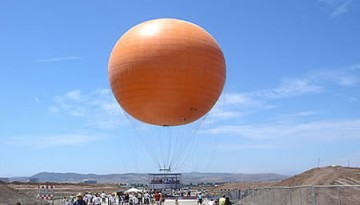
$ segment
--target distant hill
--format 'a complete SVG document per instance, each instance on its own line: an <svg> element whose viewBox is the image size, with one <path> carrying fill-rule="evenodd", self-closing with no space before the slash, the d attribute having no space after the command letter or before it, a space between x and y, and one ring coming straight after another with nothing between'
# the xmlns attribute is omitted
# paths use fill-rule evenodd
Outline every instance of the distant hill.
<svg viewBox="0 0 360 205"><path fill-rule="evenodd" d="M301 174L293 176L274 185L276 186L293 186L316 185L360 185L360 168L347 167L335 166L327 166L329 167L315 168L307 171Z"/></svg>
<svg viewBox="0 0 360 205"><path fill-rule="evenodd" d="M259 174L251 174L229 173L200 173L195 172L191 173L184 173L183 175L183 179L184 183L188 183L190 182L194 183L203 182L214 182L212 183L221 182L259 182L280 181L289 177L287 176L269 173Z"/></svg>
<svg viewBox="0 0 360 205"><path fill-rule="evenodd" d="M30 177L32 178L36 178L41 182L70 182L75 183L82 182L85 180L95 180L99 183L141 183L145 182L149 180L149 178L147 174L136 173L116 174L100 175L92 174L88 174L66 173L59 173L45 172L41 172Z"/></svg>
<svg viewBox="0 0 360 205"><path fill-rule="evenodd" d="M327 166L329 167L314 168L297 175L288 178L281 181L275 182L269 182L263 181L255 182L257 181L249 182L233 182L224 184L220 186L215 187L210 191L216 191L230 189L250 189L254 188L275 187L289 187L315 185L360 185L360 168L349 167L333 166Z"/></svg>
<svg viewBox="0 0 360 205"><path fill-rule="evenodd" d="M148 174L142 173L111 174L105 175L88 174L66 173L60 173L42 172L29 177L32 178L37 178L41 182L70 182L75 183L82 182L85 180L95 180L99 183L148 183L149 178ZM195 172L191 173L183 173L183 182L187 184L188 183L198 183L202 182L205 183L210 182L214 183L229 182L261 182L276 181L280 181L287 178L287 176L275 174L246 174L224 173L204 173ZM12 177L10 180L15 181ZM17 181L23 181L22 179Z"/></svg>

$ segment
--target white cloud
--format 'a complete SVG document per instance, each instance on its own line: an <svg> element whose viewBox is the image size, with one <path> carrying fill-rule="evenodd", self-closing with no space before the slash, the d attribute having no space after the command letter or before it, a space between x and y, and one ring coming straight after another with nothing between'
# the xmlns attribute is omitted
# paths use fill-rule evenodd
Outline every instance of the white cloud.
<svg viewBox="0 0 360 205"><path fill-rule="evenodd" d="M228 119L235 118L243 116L244 113L235 111L229 111L221 110L217 108L213 108L215 109L211 110L211 117L219 117Z"/></svg>
<svg viewBox="0 0 360 205"><path fill-rule="evenodd" d="M349 67L343 68L336 70L332 70L314 71L307 74L303 77L299 78L289 78L282 80L282 81L279 87L271 89L267 89L255 91L251 93L247 93L244 98L249 99L259 98L262 99L278 99L285 98L302 95L321 93L326 91L327 87L335 85L343 87L356 86L358 83L359 75L357 75L356 70L357 67L351 66Z"/></svg>
<svg viewBox="0 0 360 205"><path fill-rule="evenodd" d="M347 101L351 103L357 102L360 100L358 98L354 97L350 97L346 98Z"/></svg>
<svg viewBox="0 0 360 205"><path fill-rule="evenodd" d="M278 116L270 117L270 119L272 122L283 123L303 122L308 121L317 116L319 113L315 111L301 111L299 112L283 114L279 114Z"/></svg>
<svg viewBox="0 0 360 205"><path fill-rule="evenodd" d="M212 121L234 118L239 118L251 113L262 110L278 108L279 107L271 103L285 98L289 98L298 96L315 94L324 92L327 90L327 86L332 85L348 86L355 85L357 82L356 78L345 72L336 72L328 70L329 71L315 72L311 73L301 78L288 78L283 80L278 87L267 89L257 90L252 92L240 93L230 92L232 93L224 93L219 100L215 107L211 110L209 118L213 119Z"/></svg>
<svg viewBox="0 0 360 205"><path fill-rule="evenodd" d="M82 94L80 90L72 90L62 95L58 96L55 97L55 104L50 106L49 109L52 112L67 114L74 116L83 116L87 115L89 110L93 109L92 103L95 98L91 98L93 94Z"/></svg>
<svg viewBox="0 0 360 205"><path fill-rule="evenodd" d="M64 95L55 97L55 103L56 104L49 106L48 110L52 113L63 114L67 114L76 117L80 117L88 115L88 114L90 110L87 108L86 103L86 97L81 95L81 91L77 90L73 90L66 93Z"/></svg>
<svg viewBox="0 0 360 205"><path fill-rule="evenodd" d="M271 102L275 102L285 98L288 98L305 95L312 95L327 92L331 92L336 85L339 88L355 87L359 85L359 73L356 71L360 70L360 65L355 65L337 69L332 69L314 71L306 74L302 77L282 79L278 87L267 89L256 90L251 92L239 93L232 92L230 93L224 93L219 100L215 107L216 116L220 117L223 111L223 116L242 116L246 113L252 112L255 110L271 109L279 107L273 104L268 104ZM348 97L349 98L354 99L353 95ZM247 112L243 112L246 108Z"/></svg>
<svg viewBox="0 0 360 205"><path fill-rule="evenodd" d="M77 107L72 108L69 113L70 113L70 115L77 117L81 116L85 116L87 113L87 112L86 108L79 106L75 106Z"/></svg>
<svg viewBox="0 0 360 205"><path fill-rule="evenodd" d="M209 147L209 149L214 148L216 148L216 150L232 151L247 150L252 150L257 149L261 150L266 149L276 149L280 148L280 145L273 144L269 143L242 143L244 144L238 143L227 144L225 143L220 142L215 146L217 147Z"/></svg>
<svg viewBox="0 0 360 205"><path fill-rule="evenodd" d="M82 59L80 57L76 56L69 56L67 57L59 57L53 58L41 59L35 60L35 62L44 63L54 62L65 61L78 60Z"/></svg>
<svg viewBox="0 0 360 205"><path fill-rule="evenodd" d="M309 94L314 93L318 93L323 91L323 87L307 79L288 79L283 81L279 87L272 89L259 90L249 94L250 95L254 97L269 99L275 99L286 98L294 96Z"/></svg>
<svg viewBox="0 0 360 205"><path fill-rule="evenodd" d="M349 7L351 2L353 1L349 0L347 1L346 1L340 5L338 6L332 11L331 16L331 17L335 17L339 16L348 12L348 7Z"/></svg>
<svg viewBox="0 0 360 205"><path fill-rule="evenodd" d="M60 111L60 109L56 106L49 106L48 110L52 113L59 113Z"/></svg>
<svg viewBox="0 0 360 205"><path fill-rule="evenodd" d="M284 115L281 117L289 118L301 116L302 117L307 116L311 116L315 114L316 114L316 112L310 111L305 111L303 112L299 112L287 115L284 116Z"/></svg>
<svg viewBox="0 0 360 205"><path fill-rule="evenodd" d="M322 3L331 10L330 16L334 18L344 14L348 12L349 12L349 8L351 3L352 3L352 0L319 0L320 3Z"/></svg>
<svg viewBox="0 0 360 205"><path fill-rule="evenodd" d="M312 80L313 82L326 85L329 84L334 84L340 86L346 87L353 86L357 85L359 77L355 70L353 66L349 66L351 67L341 69L339 70L334 70L316 71L309 74L308 78Z"/></svg>
<svg viewBox="0 0 360 205"><path fill-rule="evenodd" d="M216 127L209 129L203 132L220 135L225 134L230 134L234 136L256 140L275 140L285 138L298 138L305 139L311 141L329 141L351 139L355 139L360 140L360 119L355 119L353 120L348 120L320 121L316 121L304 123L271 123L267 124L235 125L229 125Z"/></svg>
<svg viewBox="0 0 360 205"><path fill-rule="evenodd" d="M223 93L220 98L216 104L210 111L207 117L206 123L213 123L219 120L229 119L233 119L241 117L245 115L247 111L244 111L246 107L248 109L250 108L259 107L261 103L255 99L246 94L238 93L233 93L235 92L231 93Z"/></svg>
<svg viewBox="0 0 360 205"><path fill-rule="evenodd" d="M84 93L79 90L72 90L62 95L54 97L54 104L48 107L49 112L56 114L65 115L75 117L79 117L84 118L84 124L87 126L109 129L124 124L125 118L121 108L113 97L109 89L97 89L88 93Z"/></svg>
<svg viewBox="0 0 360 205"><path fill-rule="evenodd" d="M39 98L40 97L35 96L34 99L36 103L40 103L41 102Z"/></svg>
<svg viewBox="0 0 360 205"><path fill-rule="evenodd" d="M88 134L78 133L67 133L69 134L64 134L45 136L20 136L11 138L4 142L6 143L6 144L14 146L23 147L42 148L68 146L75 146L84 144L95 141L102 140L105 138L102 136Z"/></svg>
<svg viewBox="0 0 360 205"><path fill-rule="evenodd" d="M353 77L349 76L351 77L344 77L340 78L338 83L340 84L338 85L347 86L352 86L356 84L357 84L358 80Z"/></svg>
<svg viewBox="0 0 360 205"><path fill-rule="evenodd" d="M356 64L356 65L351 66L350 65L349 70L355 71L353 70L360 70L360 64Z"/></svg>
<svg viewBox="0 0 360 205"><path fill-rule="evenodd" d="M75 90L65 93L64 98L66 98L66 100L79 101L83 100L82 99L81 96L81 91L77 90Z"/></svg>
<svg viewBox="0 0 360 205"><path fill-rule="evenodd" d="M250 96L246 94L236 93L227 93L224 95L222 95L220 100L219 101L220 103L231 104L241 105L245 106L248 105L252 105L257 104L255 100Z"/></svg>

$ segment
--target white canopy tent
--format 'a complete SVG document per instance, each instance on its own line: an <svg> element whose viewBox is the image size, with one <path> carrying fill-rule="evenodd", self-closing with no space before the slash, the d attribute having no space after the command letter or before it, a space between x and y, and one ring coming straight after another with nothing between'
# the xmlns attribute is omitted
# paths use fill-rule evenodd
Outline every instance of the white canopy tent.
<svg viewBox="0 0 360 205"><path fill-rule="evenodd" d="M127 190L123 193L136 193L141 192L143 191L135 188L131 188Z"/></svg>

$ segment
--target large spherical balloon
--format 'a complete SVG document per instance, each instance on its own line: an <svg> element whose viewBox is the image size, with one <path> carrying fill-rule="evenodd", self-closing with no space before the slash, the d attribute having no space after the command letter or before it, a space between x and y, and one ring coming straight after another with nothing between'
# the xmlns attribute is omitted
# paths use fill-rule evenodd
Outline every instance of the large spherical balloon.
<svg viewBox="0 0 360 205"><path fill-rule="evenodd" d="M123 109L133 117L143 122L155 125L170 126L190 123L204 116L214 105L222 92L226 75L226 67L223 53L215 40L207 31L192 23L175 19L157 19L144 22L128 30L118 41L114 47L111 54L108 67L109 79L113 94Z"/></svg>

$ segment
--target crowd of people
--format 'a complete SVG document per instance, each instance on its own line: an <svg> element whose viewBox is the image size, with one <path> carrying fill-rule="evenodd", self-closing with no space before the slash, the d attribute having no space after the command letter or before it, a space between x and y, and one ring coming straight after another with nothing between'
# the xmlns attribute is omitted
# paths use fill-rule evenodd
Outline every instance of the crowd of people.
<svg viewBox="0 0 360 205"><path fill-rule="evenodd" d="M166 197L165 193L157 192L145 192L144 194L140 192L136 193L116 193L118 194L112 193L107 194L105 192L93 194L89 193L82 194L82 193L77 194L76 197L67 197L69 198L64 197L63 202L64 205L164 205ZM217 199L207 199L207 205L230 205L234 204L229 200L229 198L224 195ZM193 198L197 200L195 205L205 205L203 194L199 193ZM174 197L174 205L179 205L178 199L182 197Z"/></svg>
<svg viewBox="0 0 360 205"><path fill-rule="evenodd" d="M165 195L160 192L147 192L143 194L139 192L140 193L107 193L103 192L101 193L97 193L93 194L89 193L82 194L82 193L77 194L76 197L64 197L63 202L64 205L120 205L152 205L154 204L159 205L163 205L165 199Z"/></svg>

